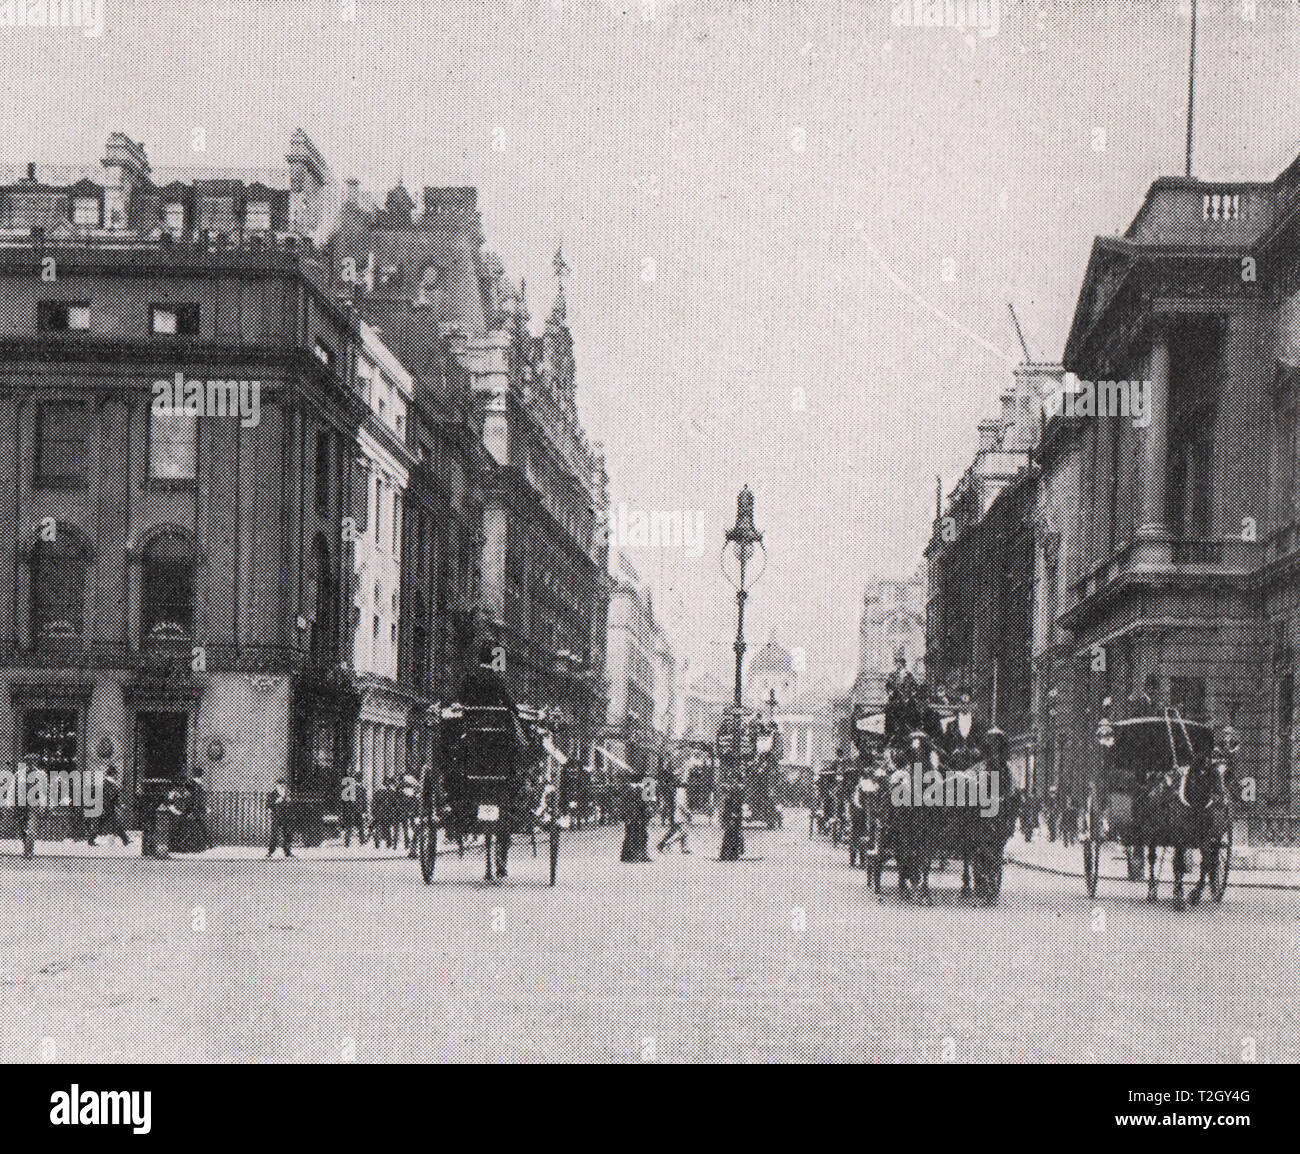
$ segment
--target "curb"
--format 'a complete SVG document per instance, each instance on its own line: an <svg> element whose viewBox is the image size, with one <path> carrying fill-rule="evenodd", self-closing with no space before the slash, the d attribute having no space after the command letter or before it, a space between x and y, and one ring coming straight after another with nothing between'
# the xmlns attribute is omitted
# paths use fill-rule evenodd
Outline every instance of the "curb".
<svg viewBox="0 0 1300 1154"><path fill-rule="evenodd" d="M1081 871L1066 870L1031 862L1008 856L1004 858L1005 864L1017 866L1029 870L1064 877L1076 878L1082 881L1084 876ZM1300 883L1288 883L1245 881L1233 881L1230 874L1227 888L1236 888L1287 891L1300 891ZM1138 886L1142 882L1131 882L1127 875L1099 874L1099 881L1122 882Z"/></svg>
<svg viewBox="0 0 1300 1154"><path fill-rule="evenodd" d="M149 860L199 862L264 862L270 860L262 853L233 855L226 851L233 847L221 847L196 854L176 853L162 859L146 859L139 853L106 855L72 851L37 853L31 858L24 858L20 848L15 852L0 852L0 861L10 858L31 861L89 861L116 862ZM315 863L322 862L351 862L364 863L417 861L408 856L406 850L392 851L386 854L315 856L316 846L308 850L295 852L293 860ZM459 852L454 843L440 845L437 856ZM582 829L565 831L570 837L594 829L614 827L587 826ZM466 857L482 848L480 844L466 845ZM304 852L314 853L312 857L303 856ZM139 842L135 841L132 846L138 848ZM520 844L516 837L514 845Z"/></svg>

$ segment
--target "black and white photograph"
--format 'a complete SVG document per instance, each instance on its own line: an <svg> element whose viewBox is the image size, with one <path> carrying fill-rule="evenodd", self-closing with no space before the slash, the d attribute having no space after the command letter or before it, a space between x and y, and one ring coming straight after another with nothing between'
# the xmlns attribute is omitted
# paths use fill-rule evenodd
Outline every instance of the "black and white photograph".
<svg viewBox="0 0 1300 1154"><path fill-rule="evenodd" d="M786 1083L781 1107L820 1134L857 1099L959 1123L1033 1135L1246 1130L1286 1101L1263 1075L1300 1057L1300 2L1274 0L0 0L0 1060L34 1089L6 1095L6 1117L94 1142L111 1131L180 1141L198 1099L223 1143L255 1125L235 1100L296 1086L263 1133L290 1146L458 1107L440 1066L871 1065L869 1089ZM477 1109L576 1130L612 1094L645 1102L654 1134L694 1128L645 1082L538 1081L530 1099L511 1075ZM327 1084L256 1069L348 1065ZM761 1126L770 1109L750 1083L736 1120Z"/></svg>

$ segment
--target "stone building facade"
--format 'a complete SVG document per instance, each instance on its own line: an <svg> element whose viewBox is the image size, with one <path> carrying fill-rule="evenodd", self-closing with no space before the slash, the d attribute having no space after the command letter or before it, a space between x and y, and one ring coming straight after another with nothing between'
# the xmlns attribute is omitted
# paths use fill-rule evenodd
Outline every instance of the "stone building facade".
<svg viewBox="0 0 1300 1154"><path fill-rule="evenodd" d="M337 299L311 236L325 214L333 182L322 158L303 134L295 133L283 172L244 179L153 173L142 146L114 132L101 162L73 178L36 169L0 188L0 414L10 451L0 455L0 481L8 495L0 515L0 546L13 581L0 582L0 745L5 761L123 773L127 802L146 778L177 780L201 773L213 800L216 837L227 841L264 836L264 794L280 776L305 793L329 792L350 760L359 697L345 647L355 570L343 523L352 513L357 464L353 450L366 410L354 387L359 326ZM184 405L153 403L175 380L185 383Z"/></svg>

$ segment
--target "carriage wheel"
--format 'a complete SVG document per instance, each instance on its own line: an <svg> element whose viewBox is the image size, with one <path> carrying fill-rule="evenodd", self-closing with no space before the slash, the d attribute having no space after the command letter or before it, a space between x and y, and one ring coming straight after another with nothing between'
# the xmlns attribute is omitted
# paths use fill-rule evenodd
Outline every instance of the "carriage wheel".
<svg viewBox="0 0 1300 1154"><path fill-rule="evenodd" d="M1220 851L1216 867L1209 880L1211 895L1216 902L1221 902L1226 890L1227 879L1230 868L1232 845L1232 832L1230 827L1221 839L1220 844Z"/></svg>
<svg viewBox="0 0 1300 1154"><path fill-rule="evenodd" d="M1099 843L1091 839L1083 841L1083 857L1084 877L1087 893L1090 898L1095 898L1098 884L1100 848Z"/></svg>
<svg viewBox="0 0 1300 1154"><path fill-rule="evenodd" d="M437 826L431 817L421 821L418 836L418 848L422 874L426 885L431 884L434 877L436 858Z"/></svg>
<svg viewBox="0 0 1300 1154"><path fill-rule="evenodd" d="M560 836L560 827L557 821L551 824L550 837L550 883L552 887L556 885Z"/></svg>

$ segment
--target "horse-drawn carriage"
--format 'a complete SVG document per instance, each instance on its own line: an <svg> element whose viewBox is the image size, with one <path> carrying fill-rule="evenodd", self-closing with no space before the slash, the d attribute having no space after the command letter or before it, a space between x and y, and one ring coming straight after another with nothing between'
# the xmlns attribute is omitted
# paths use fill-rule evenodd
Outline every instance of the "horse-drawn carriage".
<svg viewBox="0 0 1300 1154"><path fill-rule="evenodd" d="M544 714L522 706L517 713L504 705L455 705L441 711L442 765L426 767L420 786L417 843L424 881L430 885L434 877L439 829L463 848L466 839L475 834L483 836L486 881L505 877L508 852L513 836L527 834L536 850L536 835L540 830L549 834L550 885L556 882L561 827L560 776L565 759L552 745Z"/></svg>
<svg viewBox="0 0 1300 1154"><path fill-rule="evenodd" d="M885 862L892 858L898 871L900 897L930 901L929 873L935 861L963 861L963 890L992 905L1001 893L1004 847L1013 830L1020 796L1011 784L1006 736L998 728L963 730L962 712L927 701L921 686L894 689L883 714L855 710L852 723L859 770L851 805L861 810L850 836L851 861L867 868L870 883L880 896Z"/></svg>
<svg viewBox="0 0 1300 1154"><path fill-rule="evenodd" d="M1158 900L1158 858L1167 847L1173 849L1174 903L1177 909L1184 906L1183 882L1188 848L1200 851L1200 874L1186 901L1196 905L1207 883L1214 901L1221 901L1226 887L1232 848L1232 805L1230 766L1235 752L1231 735L1219 741L1210 725L1182 718L1176 710L1166 709L1164 713L1115 722L1103 717L1096 734L1101 751L1100 772L1089 782L1081 816L1080 840L1087 893L1096 897L1102 848L1110 840L1124 845L1130 881L1142 881L1144 853L1147 861L1148 900Z"/></svg>

